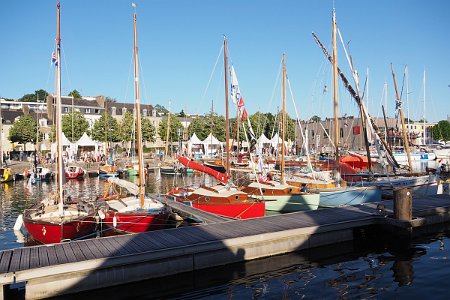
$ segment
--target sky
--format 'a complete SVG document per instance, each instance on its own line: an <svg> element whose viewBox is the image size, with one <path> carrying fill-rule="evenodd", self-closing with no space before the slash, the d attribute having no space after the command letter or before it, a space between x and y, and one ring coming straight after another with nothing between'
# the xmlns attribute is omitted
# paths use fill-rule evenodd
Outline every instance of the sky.
<svg viewBox="0 0 450 300"><path fill-rule="evenodd" d="M234 66L248 113L262 112L276 113L281 105L280 71L282 55L286 55L287 73L289 78L287 108L290 116L308 119L315 115L325 118L333 116L332 99L332 68L310 33L315 32L331 54L331 20L333 5L336 10L338 27L358 73L370 114L376 117L382 116L381 105L385 106L388 116L394 116L395 96L390 63L394 65L398 86L401 91L405 115L416 121L423 118L435 122L445 119L450 115L450 35L450 0L384 0L372 1L350 0L246 0L213 1L209 0L136 0L141 90L141 103L164 106L175 113L206 114L212 109L220 115L225 115L224 74L222 47L223 37L227 36L230 64ZM62 73L62 91L64 95L76 89L84 96L104 95L122 102L134 102L132 77L133 67L133 8L130 1L118 0L61 0ZM56 35L56 0L1 0L0 5L0 97L16 99L40 89L54 92L54 68L50 63ZM357 107L343 86L339 84L339 115L357 115ZM354 87L354 85L341 42L338 43L338 64ZM408 65L408 80L403 76ZM235 108L230 106L230 114L235 115Z"/></svg>

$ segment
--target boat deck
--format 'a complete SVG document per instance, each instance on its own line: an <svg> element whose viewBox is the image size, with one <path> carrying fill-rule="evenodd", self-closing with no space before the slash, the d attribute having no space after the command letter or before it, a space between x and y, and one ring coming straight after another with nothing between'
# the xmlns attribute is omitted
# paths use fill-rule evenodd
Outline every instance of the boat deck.
<svg viewBox="0 0 450 300"><path fill-rule="evenodd" d="M243 220L223 220L207 224L141 233L69 242L58 244L19 248L0 252L0 287L22 282L25 283L26 297L47 297L89 290L152 278L157 278L235 262L254 259L352 240L355 229L371 225L383 225L395 223L389 216L392 212L392 201L384 201L385 214L380 214L376 203L338 208L283 214ZM402 221L400 227L406 228L446 222L450 221L450 196L439 195L434 197L418 198L413 199L413 214L415 221ZM5 297L0 293L0 299Z"/></svg>

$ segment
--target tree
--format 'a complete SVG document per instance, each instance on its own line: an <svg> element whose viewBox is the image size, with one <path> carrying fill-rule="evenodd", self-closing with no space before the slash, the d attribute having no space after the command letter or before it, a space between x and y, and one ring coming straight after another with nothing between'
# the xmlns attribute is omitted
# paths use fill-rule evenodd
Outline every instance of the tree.
<svg viewBox="0 0 450 300"><path fill-rule="evenodd" d="M319 116L315 115L314 116L310 118L310 121L316 122L320 122L321 120L321 118Z"/></svg>
<svg viewBox="0 0 450 300"><path fill-rule="evenodd" d="M186 115L184 111L185 110L181 110L181 112L177 115L182 118L186 117Z"/></svg>
<svg viewBox="0 0 450 300"><path fill-rule="evenodd" d="M131 141L135 139L135 134L136 130L134 114L129 111L126 111L120 123L119 130L119 139L122 141L127 141L127 142Z"/></svg>
<svg viewBox="0 0 450 300"><path fill-rule="evenodd" d="M169 138L169 142L176 141L178 141L178 129L184 130L183 129L183 127L181 123L175 115L171 114L170 115L170 125ZM159 128L158 133L161 139L161 140L166 141L167 129L167 123L168 117L164 117L161 121L159 125Z"/></svg>
<svg viewBox="0 0 450 300"><path fill-rule="evenodd" d="M156 141L156 129L155 127L148 118L143 118L141 121L142 137L143 141L154 142Z"/></svg>
<svg viewBox="0 0 450 300"><path fill-rule="evenodd" d="M103 112L100 118L94 122L93 127L91 131L91 135L92 139L97 141L112 142L120 142L119 126L117 120L107 113L105 119L105 112ZM105 121L106 118L106 123Z"/></svg>
<svg viewBox="0 0 450 300"><path fill-rule="evenodd" d="M39 100L45 102L48 94L48 92L42 89L34 91L34 94L26 94L20 98L19 97L18 101L23 102L37 102L37 100Z"/></svg>
<svg viewBox="0 0 450 300"><path fill-rule="evenodd" d="M450 141L450 123L446 120L440 120L432 129L432 133L433 139L438 140Z"/></svg>
<svg viewBox="0 0 450 300"><path fill-rule="evenodd" d="M82 135L88 130L89 126L88 122L82 113L78 111L75 111L68 114L62 115L62 130L66 137L72 142L74 142L81 138Z"/></svg>
<svg viewBox="0 0 450 300"><path fill-rule="evenodd" d="M200 140L204 140L208 135L210 131L208 126L208 129L207 126L207 122L211 122L204 116L198 116L197 118L193 119L188 128L188 133L190 138L194 132Z"/></svg>
<svg viewBox="0 0 450 300"><path fill-rule="evenodd" d="M82 97L80 93L76 90L71 91L68 95L68 96L72 97L76 99L81 99Z"/></svg>
<svg viewBox="0 0 450 300"><path fill-rule="evenodd" d="M165 114L169 112L165 107L158 104L153 108L159 113L164 114Z"/></svg>
<svg viewBox="0 0 450 300"><path fill-rule="evenodd" d="M9 131L9 140L13 143L18 143L22 144L31 143L35 144L37 139L37 125L35 120L29 115L22 115L18 120L14 122Z"/></svg>

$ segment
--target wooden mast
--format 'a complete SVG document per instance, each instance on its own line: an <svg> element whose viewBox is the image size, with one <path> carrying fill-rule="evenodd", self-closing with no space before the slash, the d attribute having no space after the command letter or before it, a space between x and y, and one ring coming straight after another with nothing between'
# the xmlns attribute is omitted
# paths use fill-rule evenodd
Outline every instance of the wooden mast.
<svg viewBox="0 0 450 300"><path fill-rule="evenodd" d="M229 136L229 118L228 89L228 61L227 40L225 36L224 39L224 71L225 93L225 106L226 128L226 172L227 178L230 178L230 157Z"/></svg>
<svg viewBox="0 0 450 300"><path fill-rule="evenodd" d="M138 60L137 33L137 23L136 12L134 12L134 72L135 94L135 103L137 134L137 146L138 154L139 176L139 192L140 206L143 207L144 205L145 188L144 181L145 177L143 160L142 137L141 120L139 99L140 97L139 87Z"/></svg>
<svg viewBox="0 0 450 300"><path fill-rule="evenodd" d="M170 125L170 100L169 102L169 109L167 122L166 135L166 139L165 152L164 161L167 161L168 149L169 143Z"/></svg>
<svg viewBox="0 0 450 300"><path fill-rule="evenodd" d="M391 67L394 84L396 96L397 103L399 104L399 109L401 121L402 129L403 140L404 142L405 151L407 155L409 170L410 174L412 171L412 165L411 161L409 145L409 141L405 126L404 119L404 115L403 111L401 107L401 102L398 91L394 69L393 65L391 62Z"/></svg>
<svg viewBox="0 0 450 300"><path fill-rule="evenodd" d="M61 216L63 213L63 181L65 177L65 174L63 166L62 149L62 144L61 107L61 69L60 52L61 48L60 25L60 3L58 0L57 5L57 16L56 33L57 31L56 40L56 62L55 60L56 68L56 131L57 153L57 167L58 165L57 177L58 209Z"/></svg>
<svg viewBox="0 0 450 300"><path fill-rule="evenodd" d="M282 136L281 157L281 176L280 181L283 185L285 182L284 174L285 172L285 141L286 119L286 61L285 54L283 54L282 63L283 67L282 72Z"/></svg>
<svg viewBox="0 0 450 300"><path fill-rule="evenodd" d="M338 85L337 54L336 31L337 31L336 24L336 20L335 11L333 8L332 21L332 28L333 57L333 88L334 94L333 92L334 106L334 131L335 153L335 161L334 170L335 176L337 181L340 182L339 165L339 125L338 112L339 114L338 107Z"/></svg>

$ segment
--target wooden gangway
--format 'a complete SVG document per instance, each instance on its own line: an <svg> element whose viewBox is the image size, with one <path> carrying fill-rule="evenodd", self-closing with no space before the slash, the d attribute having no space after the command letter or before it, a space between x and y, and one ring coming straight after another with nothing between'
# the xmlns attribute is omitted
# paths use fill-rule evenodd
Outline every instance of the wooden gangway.
<svg viewBox="0 0 450 300"><path fill-rule="evenodd" d="M392 224L392 201L384 201L381 213L379 203L285 214L245 220L226 220L221 222L134 234L68 242L59 244L19 248L0 252L0 286L4 285L4 291L9 285L24 282L26 298L42 298L111 286L152 278L156 278L241 261L254 259L352 240L354 236L354 230L367 226ZM413 200L413 212L414 220L410 222L400 222L400 227L415 227L450 221L450 196L440 195Z"/></svg>

